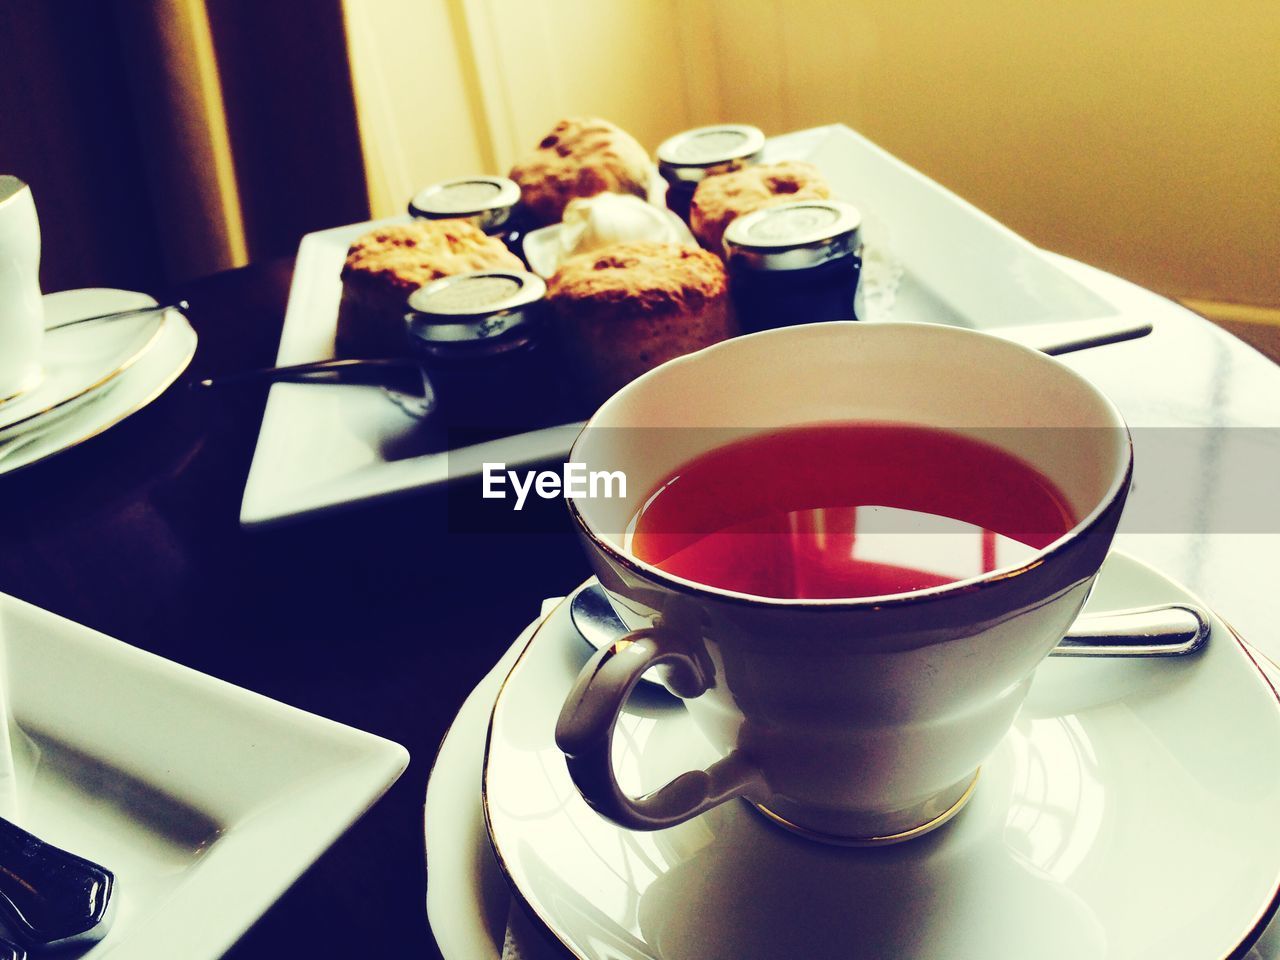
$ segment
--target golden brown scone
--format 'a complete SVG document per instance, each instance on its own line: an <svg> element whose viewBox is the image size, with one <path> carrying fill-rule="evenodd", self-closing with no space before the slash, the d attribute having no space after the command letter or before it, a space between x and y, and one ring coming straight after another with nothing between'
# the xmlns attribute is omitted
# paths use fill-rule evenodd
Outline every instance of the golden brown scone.
<svg viewBox="0 0 1280 960"><path fill-rule="evenodd" d="M557 336L571 376L578 378L584 398L596 406L637 376L666 361L727 338L738 332L729 306L726 269L718 257L688 245L654 242L636 242L616 245L566 260L548 283L548 298L552 304Z"/></svg>
<svg viewBox="0 0 1280 960"><path fill-rule="evenodd" d="M830 198L830 189L815 166L801 161L785 161L773 164L760 164L706 178L698 186L692 198L690 210L690 226L695 236L704 247L718 254L723 254L723 235L730 223L737 217L761 208L785 202Z"/></svg>
<svg viewBox="0 0 1280 960"><path fill-rule="evenodd" d="M523 263L497 238L488 236L468 221L417 219L409 223L379 227L360 237L350 248L342 272L343 291L340 303L336 342L340 353L351 356L384 356L406 353L404 318L408 295L418 288L441 277L470 271L503 269L524 270Z"/></svg>
<svg viewBox="0 0 1280 960"><path fill-rule="evenodd" d="M508 175L521 187L521 204L531 221L541 226L560 221L565 207L572 199L610 192L647 196L652 167L647 152L631 135L610 122L597 118L568 118L558 122L530 155L516 164Z"/></svg>

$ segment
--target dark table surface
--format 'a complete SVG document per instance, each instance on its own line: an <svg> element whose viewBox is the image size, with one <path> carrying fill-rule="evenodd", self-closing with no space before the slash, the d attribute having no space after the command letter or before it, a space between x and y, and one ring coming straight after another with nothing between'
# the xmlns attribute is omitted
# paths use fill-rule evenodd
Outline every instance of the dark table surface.
<svg viewBox="0 0 1280 960"><path fill-rule="evenodd" d="M265 388L243 388L204 395L184 388L190 379L274 362L293 263L284 259L240 269L152 293L186 298L201 341L189 372L155 404L80 447L2 480L7 507L0 509L0 590L210 675L402 743L411 752L411 765L386 796L318 861L227 955L237 959L335 955L439 957L426 920L422 812L425 786L438 743L465 697L538 610L543 597L564 594L589 573L559 503L517 517L500 533L478 533L451 522L446 494L425 495L262 532L241 532L237 515L265 401Z"/></svg>

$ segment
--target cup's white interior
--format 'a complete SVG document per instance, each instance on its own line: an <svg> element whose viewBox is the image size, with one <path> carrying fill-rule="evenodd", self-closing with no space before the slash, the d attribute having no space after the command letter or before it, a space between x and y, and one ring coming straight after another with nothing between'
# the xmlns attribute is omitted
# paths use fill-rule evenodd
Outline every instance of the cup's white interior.
<svg viewBox="0 0 1280 960"><path fill-rule="evenodd" d="M629 523L654 489L676 469L704 452L748 435L796 425L849 420L888 421L944 428L991 442L1031 464L1053 481L1067 498L1079 522L1087 519L1121 483L1128 463L1128 438L1121 416L1103 394L1070 368L1043 354L984 333L931 324L834 322L786 328L734 339L665 364L624 387L601 407L575 446L572 458L591 470L623 471L627 479L625 497L578 498L574 503L591 533L622 551Z"/></svg>

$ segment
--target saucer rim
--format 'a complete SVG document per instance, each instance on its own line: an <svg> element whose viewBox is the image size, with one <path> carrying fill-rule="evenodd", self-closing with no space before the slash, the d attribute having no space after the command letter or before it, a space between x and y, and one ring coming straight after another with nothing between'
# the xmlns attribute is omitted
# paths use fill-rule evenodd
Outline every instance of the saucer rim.
<svg viewBox="0 0 1280 960"><path fill-rule="evenodd" d="M529 634L528 638L495 691L494 701L489 710L485 728L484 747L481 762L480 801L485 831L492 852L500 873L512 897L512 905L517 905L538 929L544 942L565 960L585 960L564 941L559 933L520 889L505 856L496 841L489 800L489 778L488 774L497 708L507 690L512 678L524 662L535 642L560 611L578 590L574 589L559 600L554 607L545 614Z"/></svg>
<svg viewBox="0 0 1280 960"><path fill-rule="evenodd" d="M512 901L536 927L546 945L566 960L587 960L565 941L560 934L521 890L496 839L489 802L489 766L497 710L511 681L544 630L571 599L579 587L562 598L538 622L496 690L486 725L481 768L480 800L484 825L494 859L512 897ZM1233 626L1185 585L1168 577L1156 568L1125 551L1113 548L1107 556L1117 555L1137 566L1155 573L1180 589L1189 600L1197 603L1226 628L1226 633L1239 649L1255 676L1270 694L1273 706L1280 712L1280 690L1257 661L1256 654L1276 663L1259 649L1253 648ZM1230 949L1217 960L1244 960L1280 911L1280 864L1278 864L1268 899L1255 915L1249 927Z"/></svg>
<svg viewBox="0 0 1280 960"><path fill-rule="evenodd" d="M11 422L0 424L0 431L6 433L20 429L36 420L101 389L118 378L138 361L156 344L171 311L165 310L158 313L156 322L149 336L126 358L91 384L85 386L37 411L32 412ZM35 384L15 396L7 398L6 402L37 389L43 381L43 375ZM138 293L139 299L151 301L141 307L158 305L157 301L149 295ZM104 292L110 288L84 288ZM46 330L45 335L55 332L58 328ZM111 292L135 292L111 290Z"/></svg>
<svg viewBox="0 0 1280 960"><path fill-rule="evenodd" d="M43 382L44 376L43 367L37 363L33 371L21 385L14 391L0 397L0 408L9 403L29 393L36 388Z"/></svg>

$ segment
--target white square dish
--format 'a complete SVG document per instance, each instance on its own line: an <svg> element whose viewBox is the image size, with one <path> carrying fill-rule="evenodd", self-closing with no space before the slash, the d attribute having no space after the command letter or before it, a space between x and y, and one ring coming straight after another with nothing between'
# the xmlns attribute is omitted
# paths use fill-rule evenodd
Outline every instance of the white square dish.
<svg viewBox="0 0 1280 960"><path fill-rule="evenodd" d="M772 138L766 149L766 159L806 159L820 167L836 197L853 202L875 226L902 271L892 305L892 319L940 322L985 329L1017 324L1050 323L1112 316L1118 312L1103 298L1063 270L1052 258L958 197L846 127L834 125ZM412 422L375 387L281 384L272 385L241 508L241 525L255 527L423 489L477 473L486 459L520 466L565 455L577 431L576 426L544 429L447 452L420 452L400 442ZM299 248L277 363L285 365L332 357L341 282L340 272L349 244L373 226L367 222L306 235Z"/></svg>
<svg viewBox="0 0 1280 960"><path fill-rule="evenodd" d="M398 778L409 758L400 745L285 705L163 659L8 596L0 595L0 636L7 654L20 825L48 842L106 866L116 874L116 915L107 936L83 957L125 960L202 960L221 956L321 853Z"/></svg>

